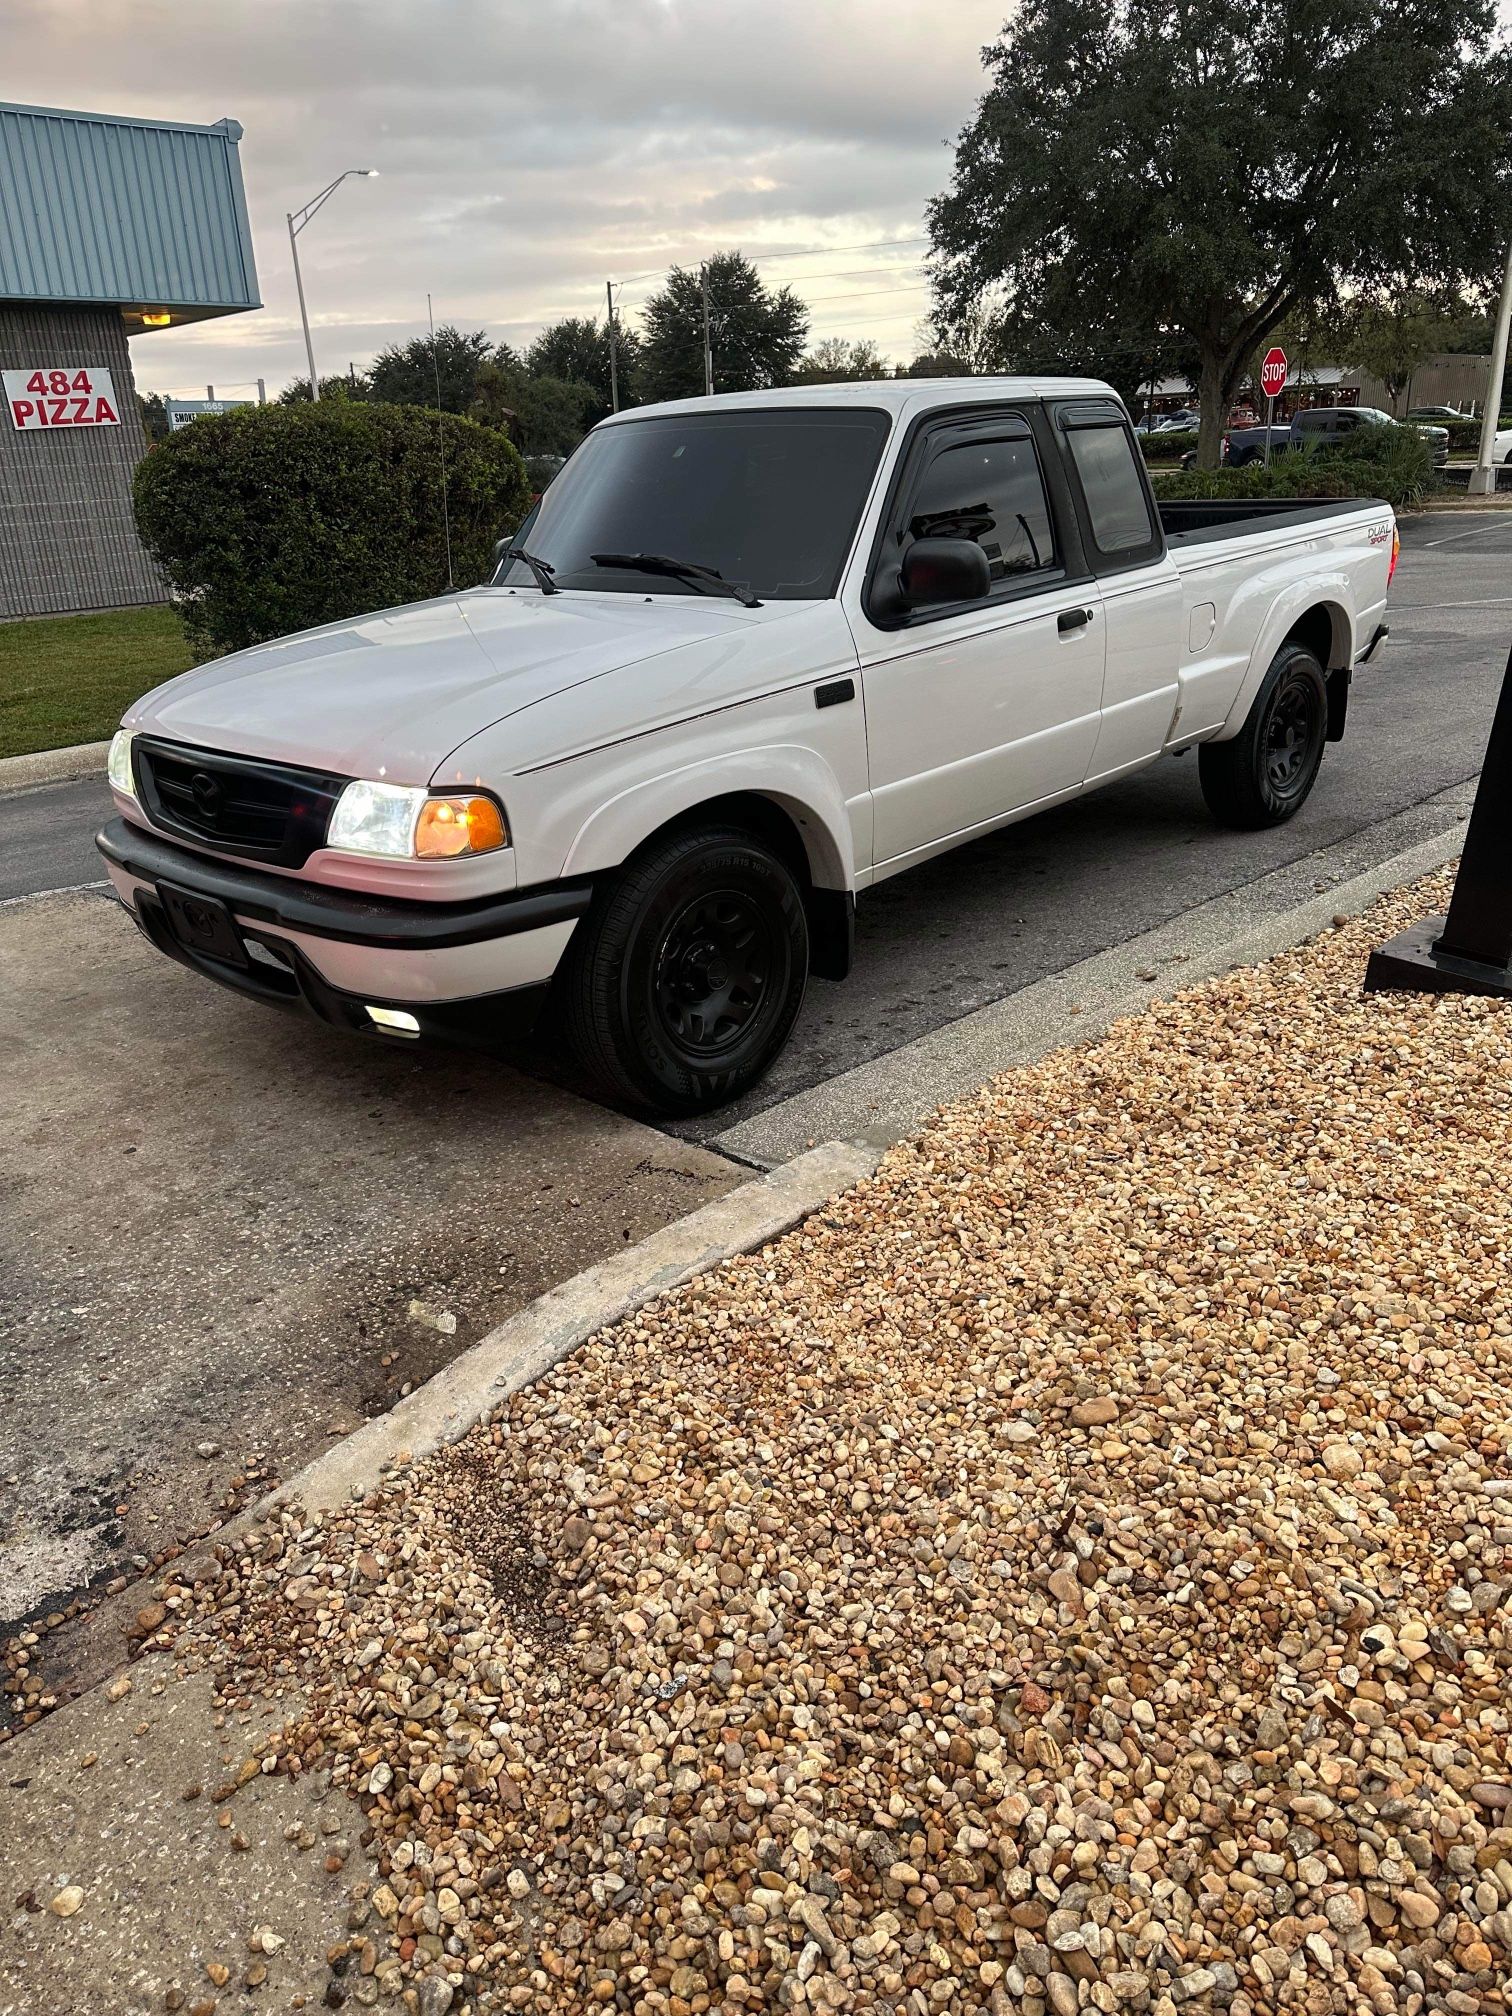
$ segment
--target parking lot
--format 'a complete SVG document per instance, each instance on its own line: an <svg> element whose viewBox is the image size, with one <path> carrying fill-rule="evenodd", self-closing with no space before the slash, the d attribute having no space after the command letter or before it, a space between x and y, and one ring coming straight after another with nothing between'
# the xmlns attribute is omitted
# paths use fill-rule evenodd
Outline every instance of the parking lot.
<svg viewBox="0 0 1512 2016"><path fill-rule="evenodd" d="M1391 645L1356 682L1347 741L1329 751L1315 796L1293 824L1260 836L1217 831L1205 815L1192 757L983 841L885 885L860 905L856 972L844 986L814 982L795 1040L769 1080L738 1108L672 1130L656 1129L587 1101L546 1049L515 1063L352 1040L224 995L152 954L102 890L90 837L106 802L96 779L0 799L0 1002L10 1124L0 1140L0 1372L9 1399L0 1468L0 1585L8 1621L56 1607L213 1522L222 1506L288 1471L552 1283L742 1181L750 1171L721 1150L729 1129L1051 974L1289 866L1305 889L1447 828L1478 764L1512 629L1512 517L1444 513L1409 523L1394 593Z"/></svg>

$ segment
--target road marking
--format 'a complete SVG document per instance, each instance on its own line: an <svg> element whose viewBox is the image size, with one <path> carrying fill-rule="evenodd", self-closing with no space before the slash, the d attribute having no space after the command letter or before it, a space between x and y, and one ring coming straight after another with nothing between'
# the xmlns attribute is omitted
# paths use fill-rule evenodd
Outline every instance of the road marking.
<svg viewBox="0 0 1512 2016"><path fill-rule="evenodd" d="M0 899L0 908L12 907L52 896L98 890L110 887L109 879L101 880L40 890Z"/></svg>
<svg viewBox="0 0 1512 2016"><path fill-rule="evenodd" d="M1425 543L1421 551L1462 540L1482 536L1493 531L1505 529L1499 521L1473 530L1445 536ZM1512 523L1512 514L1509 514L1509 523Z"/></svg>
<svg viewBox="0 0 1512 2016"><path fill-rule="evenodd" d="M1434 609L1454 609L1496 606L1512 603L1512 596L1473 599L1464 601L1415 603L1394 602L1391 606L1395 612L1400 613L1411 610Z"/></svg>

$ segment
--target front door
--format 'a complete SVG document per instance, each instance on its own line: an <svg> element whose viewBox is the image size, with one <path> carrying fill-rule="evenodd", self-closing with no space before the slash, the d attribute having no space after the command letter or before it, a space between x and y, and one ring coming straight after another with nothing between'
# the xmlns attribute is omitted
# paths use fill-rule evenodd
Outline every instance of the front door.
<svg viewBox="0 0 1512 2016"><path fill-rule="evenodd" d="M879 568L894 570L911 540L922 536L969 538L981 545L989 560L993 587L983 601L875 618L860 637L875 828L874 863L883 870L1082 784L1097 740L1104 666L1103 624L1097 587L1071 550L1043 470L1048 441L1038 438L1026 412L975 408L932 424L910 449L879 548Z"/></svg>

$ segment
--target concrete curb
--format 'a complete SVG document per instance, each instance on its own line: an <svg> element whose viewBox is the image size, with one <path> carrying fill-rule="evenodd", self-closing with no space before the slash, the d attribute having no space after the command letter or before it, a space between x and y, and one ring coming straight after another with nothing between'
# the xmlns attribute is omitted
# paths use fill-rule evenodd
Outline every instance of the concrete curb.
<svg viewBox="0 0 1512 2016"><path fill-rule="evenodd" d="M1356 914L1381 894L1438 868L1459 851L1471 787L1456 787L1422 809L1455 822L1358 872L1326 878L1328 886L1298 902L1288 893L1300 877L1312 878L1329 864L1351 864L1348 843L1307 857L1067 968L753 1116L711 1139L707 1145L758 1165L778 1164L806 1140L838 1137L884 1147L914 1131L936 1108L970 1094L1000 1071L1034 1060L1060 1047L1095 1040L1113 1021L1213 975L1267 958L1327 928L1335 914ZM1286 901L1266 914L1270 884L1288 892ZM1402 819L1402 838L1412 831L1412 821Z"/></svg>
<svg viewBox="0 0 1512 2016"><path fill-rule="evenodd" d="M826 1201L874 1171L880 1153L861 1145L832 1140L792 1159L550 1290L489 1332L409 1396L326 1451L215 1533L205 1546L213 1547L292 1501L312 1513L370 1492L387 1468L423 1457L460 1438L517 1390L530 1384L591 1336L703 1271L781 1236Z"/></svg>
<svg viewBox="0 0 1512 2016"><path fill-rule="evenodd" d="M104 774L109 747L107 740L3 758L0 758L0 794L49 783L74 780L89 776Z"/></svg>

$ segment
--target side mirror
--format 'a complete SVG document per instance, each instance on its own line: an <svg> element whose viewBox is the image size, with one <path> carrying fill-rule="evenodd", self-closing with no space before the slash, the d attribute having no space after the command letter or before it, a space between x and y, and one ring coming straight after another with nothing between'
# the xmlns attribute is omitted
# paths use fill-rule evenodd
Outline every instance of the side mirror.
<svg viewBox="0 0 1512 2016"><path fill-rule="evenodd" d="M493 550L495 570L503 563L513 543L513 535L508 535L496 541Z"/></svg>
<svg viewBox="0 0 1512 2016"><path fill-rule="evenodd" d="M991 571L986 553L974 540L928 536L914 541L903 556L899 582L904 603L910 607L953 603L985 598L991 590Z"/></svg>

